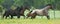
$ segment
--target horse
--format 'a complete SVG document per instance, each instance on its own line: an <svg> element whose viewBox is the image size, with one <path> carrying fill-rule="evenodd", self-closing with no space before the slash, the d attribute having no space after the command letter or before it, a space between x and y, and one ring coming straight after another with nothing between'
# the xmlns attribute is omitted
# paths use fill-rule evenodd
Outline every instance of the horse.
<svg viewBox="0 0 60 24"><path fill-rule="evenodd" d="M35 9L30 12L27 14L27 18L31 16L31 19L33 19L37 16L36 15L42 16L46 16L48 20L49 19L50 19L49 15L48 14L48 10L51 9L53 10L53 5L49 4L47 4L46 7L45 7L42 9Z"/></svg>
<svg viewBox="0 0 60 24"><path fill-rule="evenodd" d="M17 16L18 20L20 17L20 16L24 16L25 19L24 12L27 8L28 11L30 9L26 6L23 6L19 7L19 6L14 10L10 9L12 10L6 10L4 14L3 15L3 19L5 15L6 17L5 16L6 20L8 16L9 17L10 14L12 20L13 16Z"/></svg>
<svg viewBox="0 0 60 24"><path fill-rule="evenodd" d="M31 11L25 16L27 16L26 19L31 16L32 17L32 16L36 16L36 13L33 13L31 14L32 11ZM31 19L32 19L33 18L31 18Z"/></svg>

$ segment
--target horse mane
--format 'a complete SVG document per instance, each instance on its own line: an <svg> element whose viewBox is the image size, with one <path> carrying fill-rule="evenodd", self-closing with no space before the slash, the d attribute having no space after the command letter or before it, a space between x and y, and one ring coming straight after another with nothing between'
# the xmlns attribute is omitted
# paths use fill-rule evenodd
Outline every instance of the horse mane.
<svg viewBox="0 0 60 24"><path fill-rule="evenodd" d="M45 6L52 6L52 4L48 4Z"/></svg>
<svg viewBox="0 0 60 24"><path fill-rule="evenodd" d="M15 10L21 11L23 8L24 7L17 7Z"/></svg>

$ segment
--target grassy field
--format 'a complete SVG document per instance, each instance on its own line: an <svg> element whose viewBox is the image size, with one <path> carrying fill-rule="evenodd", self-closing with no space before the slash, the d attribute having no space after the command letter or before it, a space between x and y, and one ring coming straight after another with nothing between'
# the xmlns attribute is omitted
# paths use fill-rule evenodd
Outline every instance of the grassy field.
<svg viewBox="0 0 60 24"><path fill-rule="evenodd" d="M60 11L55 11L56 14L55 14L55 18L54 18L54 14L53 11L49 11L49 14L51 19L49 20L46 19L46 17L37 16L35 19L23 19L23 17L21 17L20 19L18 19L14 17L14 19L9 19L9 18L8 19L1 19L1 17L0 17L0 24L60 24L60 19L59 19L60 18L60 13L59 13ZM25 16L29 11L25 11ZM1 16L1 15L0 16Z"/></svg>

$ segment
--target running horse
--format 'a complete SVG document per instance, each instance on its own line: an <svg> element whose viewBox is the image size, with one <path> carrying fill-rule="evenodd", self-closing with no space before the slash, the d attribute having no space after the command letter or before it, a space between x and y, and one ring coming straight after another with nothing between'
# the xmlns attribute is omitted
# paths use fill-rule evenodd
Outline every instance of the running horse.
<svg viewBox="0 0 60 24"><path fill-rule="evenodd" d="M42 16L46 16L48 20L49 19L50 19L49 15L48 14L48 10L51 9L53 10L53 5L49 4L47 4L46 7L45 7L42 9L36 9L31 11L27 14L27 18L31 16L31 19L33 19L37 16L36 15Z"/></svg>
<svg viewBox="0 0 60 24"><path fill-rule="evenodd" d="M13 18L13 16L17 16L17 18L20 18L20 16L23 16L25 18L25 16L24 16L24 11L27 9L28 10L30 9L28 6L22 6L20 7L18 6L15 10L6 10L5 13L3 14L3 19L4 17L7 19L7 17L9 17L9 14L11 16L11 19ZM6 17L5 17L6 16Z"/></svg>

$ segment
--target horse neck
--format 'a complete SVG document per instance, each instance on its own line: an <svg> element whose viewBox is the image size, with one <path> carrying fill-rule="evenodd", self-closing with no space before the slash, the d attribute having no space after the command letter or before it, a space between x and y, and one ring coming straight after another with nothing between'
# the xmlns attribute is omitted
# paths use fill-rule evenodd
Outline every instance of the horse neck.
<svg viewBox="0 0 60 24"><path fill-rule="evenodd" d="M26 9L22 9L21 12L24 12L25 10Z"/></svg>
<svg viewBox="0 0 60 24"><path fill-rule="evenodd" d="M43 9L45 10L49 10L50 8L50 6L48 6Z"/></svg>

